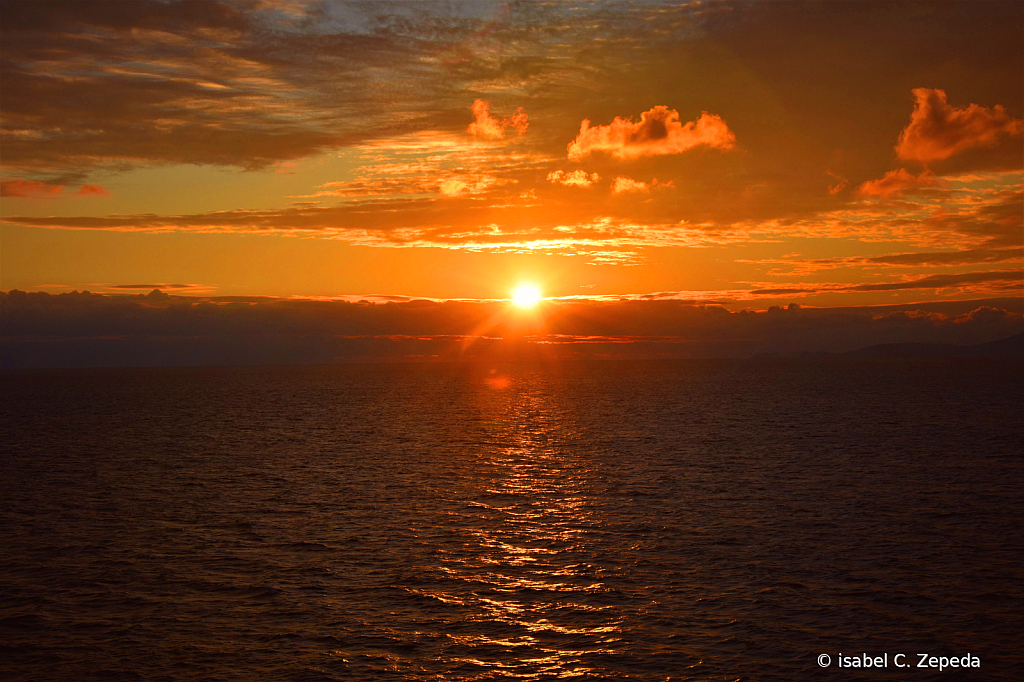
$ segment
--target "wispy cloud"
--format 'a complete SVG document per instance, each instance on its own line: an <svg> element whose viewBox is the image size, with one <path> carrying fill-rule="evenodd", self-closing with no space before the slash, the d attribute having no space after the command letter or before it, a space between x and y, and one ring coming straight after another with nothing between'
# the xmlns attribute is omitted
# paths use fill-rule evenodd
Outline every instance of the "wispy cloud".
<svg viewBox="0 0 1024 682"><path fill-rule="evenodd" d="M631 15L599 27L563 26L571 11L555 6L520 6L504 12L486 5L471 9L423 4L405 7L295 2L288 11L260 2L88 3L54 0L42 6L24 1L4 7L3 121L0 127L7 171L62 184L81 181L91 171L170 163L205 164L260 169L375 140L424 131L466 135L466 104L479 92L473 105L470 132L482 141L500 139L514 129L518 138L530 123L525 108L509 101L510 87L521 93L557 83L561 98L571 99L599 81L577 54L589 48L578 35L618 37L643 26L646 19ZM539 22L562 28L542 35L535 30Z"/></svg>
<svg viewBox="0 0 1024 682"><path fill-rule="evenodd" d="M1024 262L1024 251L1020 248L980 248L952 251L936 251L896 253L877 256L858 256L823 258L809 258L787 257L759 259L741 259L736 262L776 266L769 274L774 276L795 275L808 275L824 270L847 268L855 268L868 270L940 267L1013 262Z"/></svg>
<svg viewBox="0 0 1024 682"><path fill-rule="evenodd" d="M90 197L106 197L112 195L109 190L98 184L86 184L81 186L78 191L74 192L70 195L64 193L65 185L49 184L45 182L18 178L16 179L0 181L0 197L19 198L55 198L61 196Z"/></svg>
<svg viewBox="0 0 1024 682"><path fill-rule="evenodd" d="M421 187L431 195L390 198L349 196L340 206L299 205L283 209L219 211L181 215L40 216L5 216L5 222L35 227L159 232L164 231L272 233L302 233L371 246L433 246L452 249L577 253L632 251L646 247L696 246L777 240L792 237L902 242L922 247L953 249L1018 247L1024 227L1024 195L1014 174L989 174L968 180L950 180L950 186L918 201L864 200L842 208L785 219L728 221L672 221L671 203L666 210L653 203L649 213L637 213L631 202L610 200L605 204L583 201L560 204L556 210L532 197L525 197L512 178L450 174L437 176L442 182L453 181L445 197L437 185L424 185L418 174L408 180L410 188ZM499 201L481 200L499 187L499 181L516 190L494 197Z"/></svg>
<svg viewBox="0 0 1024 682"><path fill-rule="evenodd" d="M786 284L774 283L770 285L749 289L751 296L764 296L805 295L836 292L869 292L923 290L939 291L950 290L978 295L1009 295L1024 287L1024 270L999 270L995 271L931 275L897 281L861 283L790 283Z"/></svg>
<svg viewBox="0 0 1024 682"><path fill-rule="evenodd" d="M127 284L105 285L106 289L145 290L161 290L165 289L178 290L192 289L199 288L200 285L192 284L178 284L156 283L151 283L147 284Z"/></svg>
<svg viewBox="0 0 1024 682"><path fill-rule="evenodd" d="M926 187L940 186L944 184L942 180L938 178L928 169L915 176L904 169L899 169L887 172L883 178L866 182L859 186L857 191L860 196L869 197L881 197L885 198L902 193L909 190Z"/></svg>

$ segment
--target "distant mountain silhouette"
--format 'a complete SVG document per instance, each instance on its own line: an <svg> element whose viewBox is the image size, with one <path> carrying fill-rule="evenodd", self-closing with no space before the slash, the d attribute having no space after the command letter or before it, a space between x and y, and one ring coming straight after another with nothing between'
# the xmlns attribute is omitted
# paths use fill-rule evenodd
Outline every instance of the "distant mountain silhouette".
<svg viewBox="0 0 1024 682"><path fill-rule="evenodd" d="M986 343L965 346L952 344L930 343L901 343L874 345L841 354L847 357L972 357L995 356L1024 356L1024 333L1003 339Z"/></svg>

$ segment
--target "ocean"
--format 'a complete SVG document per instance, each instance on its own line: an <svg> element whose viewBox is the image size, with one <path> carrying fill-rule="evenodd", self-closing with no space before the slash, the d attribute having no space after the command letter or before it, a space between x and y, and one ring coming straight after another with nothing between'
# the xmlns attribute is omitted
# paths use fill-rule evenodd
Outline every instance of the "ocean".
<svg viewBox="0 0 1024 682"><path fill-rule="evenodd" d="M0 678L7 680L848 680L1020 680L1024 663L1024 366L1019 359L638 361L3 371L0 375L0 524Z"/></svg>

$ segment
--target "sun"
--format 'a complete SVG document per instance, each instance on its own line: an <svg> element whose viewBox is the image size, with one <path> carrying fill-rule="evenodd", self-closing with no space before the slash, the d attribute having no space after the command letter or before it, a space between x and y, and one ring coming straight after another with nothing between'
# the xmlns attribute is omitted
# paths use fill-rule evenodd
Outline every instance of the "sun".
<svg viewBox="0 0 1024 682"><path fill-rule="evenodd" d="M518 306L524 308L530 308L535 306L541 299L541 292L539 288L533 285L527 284L521 284L513 292L512 299L513 303Z"/></svg>

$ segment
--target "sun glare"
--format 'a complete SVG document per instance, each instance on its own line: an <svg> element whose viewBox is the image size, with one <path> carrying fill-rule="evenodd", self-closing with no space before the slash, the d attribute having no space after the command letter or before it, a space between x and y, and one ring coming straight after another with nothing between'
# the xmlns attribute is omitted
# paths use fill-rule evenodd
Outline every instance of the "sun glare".
<svg viewBox="0 0 1024 682"><path fill-rule="evenodd" d="M512 300L515 305L524 308L529 308L534 306L541 300L541 293L538 287L528 284L524 284L517 287L513 292Z"/></svg>

